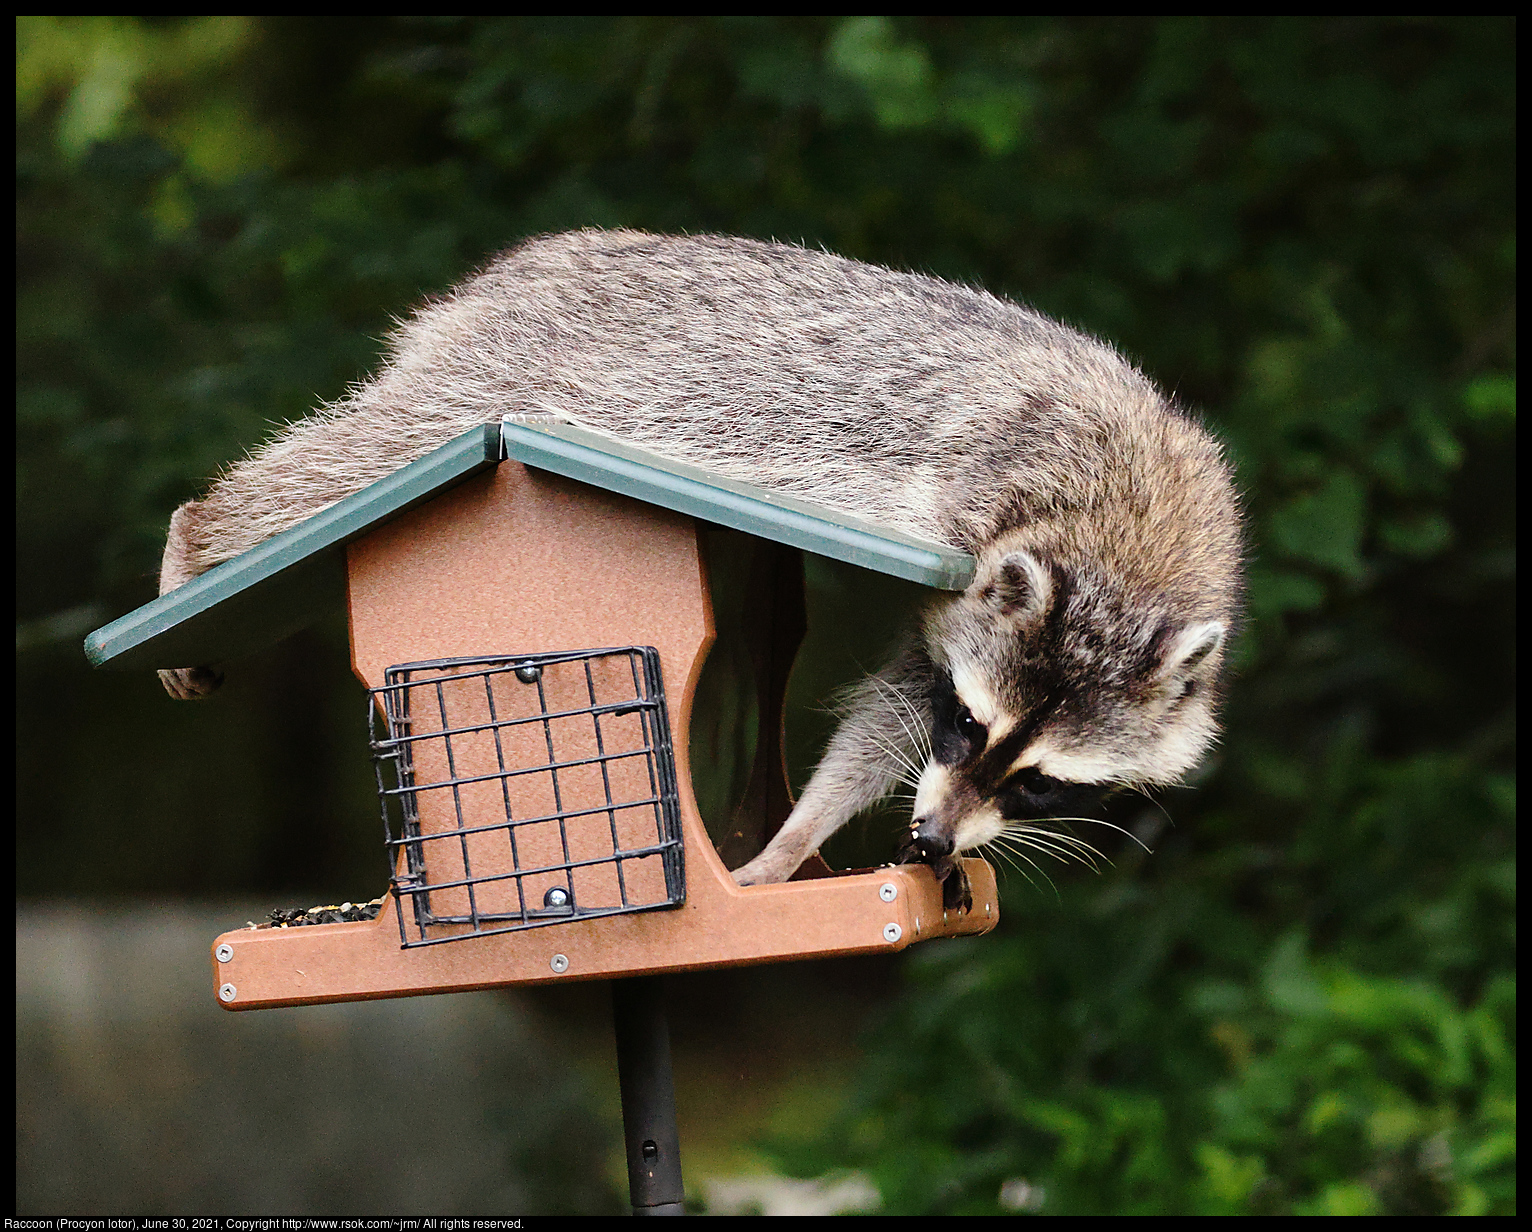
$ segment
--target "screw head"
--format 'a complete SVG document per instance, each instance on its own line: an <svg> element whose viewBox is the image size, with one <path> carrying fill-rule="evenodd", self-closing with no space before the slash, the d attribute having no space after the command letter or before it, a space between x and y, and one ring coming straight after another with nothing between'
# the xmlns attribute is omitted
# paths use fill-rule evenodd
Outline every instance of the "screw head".
<svg viewBox="0 0 1532 1232"><path fill-rule="evenodd" d="M215 951L215 956L220 963L227 963L233 958L233 951L232 946L227 943L223 943L218 946Z"/></svg>
<svg viewBox="0 0 1532 1232"><path fill-rule="evenodd" d="M896 887L893 883L887 882L881 885L879 889L879 896L882 901L887 902L891 902L895 900L898 892Z"/></svg>
<svg viewBox="0 0 1532 1232"><path fill-rule="evenodd" d="M544 906L558 908L569 906L570 896L566 887L554 886L548 889L544 896Z"/></svg>
<svg viewBox="0 0 1532 1232"><path fill-rule="evenodd" d="M569 959L562 953L554 955L550 961L550 968L557 974L562 974L568 970L569 966Z"/></svg>
<svg viewBox="0 0 1532 1232"><path fill-rule="evenodd" d="M895 943L899 941L902 936L902 928L897 922L890 922L883 927L883 938L890 943Z"/></svg>
<svg viewBox="0 0 1532 1232"><path fill-rule="evenodd" d="M532 663L525 663L516 667L515 674L520 681L527 684L535 683L540 677L542 673L541 667Z"/></svg>
<svg viewBox="0 0 1532 1232"><path fill-rule="evenodd" d="M219 989L218 994L220 999L226 1003L231 1002L237 997L237 989L232 983L224 983Z"/></svg>

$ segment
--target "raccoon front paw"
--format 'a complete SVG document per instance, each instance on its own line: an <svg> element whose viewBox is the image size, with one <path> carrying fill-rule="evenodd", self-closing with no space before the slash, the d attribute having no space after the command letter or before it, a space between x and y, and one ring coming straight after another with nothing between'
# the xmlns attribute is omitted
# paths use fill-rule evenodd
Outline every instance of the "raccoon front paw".
<svg viewBox="0 0 1532 1232"><path fill-rule="evenodd" d="M224 682L223 674L207 667L160 669L158 675L168 694L175 699L184 701L197 700L208 696Z"/></svg>
<svg viewBox="0 0 1532 1232"><path fill-rule="evenodd" d="M965 914L972 909L973 899L970 881L961 863L955 863L942 881L943 903L944 911L957 911Z"/></svg>
<svg viewBox="0 0 1532 1232"><path fill-rule="evenodd" d="M784 867L782 860L770 858L766 853L762 853L746 864L730 873L737 885L744 886L774 884L787 881L797 867Z"/></svg>

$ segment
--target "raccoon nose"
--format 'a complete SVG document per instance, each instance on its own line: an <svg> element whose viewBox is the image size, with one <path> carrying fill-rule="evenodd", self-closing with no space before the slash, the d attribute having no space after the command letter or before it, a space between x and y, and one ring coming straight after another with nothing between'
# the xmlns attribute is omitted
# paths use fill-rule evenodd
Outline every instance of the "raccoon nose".
<svg viewBox="0 0 1532 1232"><path fill-rule="evenodd" d="M913 828L912 844L922 860L929 862L952 855L954 843L952 836L946 833L932 820L916 821Z"/></svg>

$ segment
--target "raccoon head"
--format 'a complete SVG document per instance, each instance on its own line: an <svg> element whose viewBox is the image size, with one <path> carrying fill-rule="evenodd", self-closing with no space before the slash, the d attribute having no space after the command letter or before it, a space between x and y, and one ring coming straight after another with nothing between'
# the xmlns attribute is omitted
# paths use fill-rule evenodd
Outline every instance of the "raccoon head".
<svg viewBox="0 0 1532 1232"><path fill-rule="evenodd" d="M1215 689L1226 637L1225 622L1177 615L1168 599L1134 599L1123 585L1087 568L1061 565L1020 550L996 551L982 560L977 578L962 596L928 612L922 625L930 661L930 756L918 783L907 856L931 863L941 875L957 852L973 850L1002 835L1008 822L1076 815L1107 787L1171 784L1196 764L1216 735Z"/></svg>

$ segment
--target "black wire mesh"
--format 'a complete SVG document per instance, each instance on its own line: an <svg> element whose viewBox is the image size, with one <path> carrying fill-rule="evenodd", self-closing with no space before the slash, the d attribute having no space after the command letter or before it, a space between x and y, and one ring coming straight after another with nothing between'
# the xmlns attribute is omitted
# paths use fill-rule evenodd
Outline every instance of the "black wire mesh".
<svg viewBox="0 0 1532 1232"><path fill-rule="evenodd" d="M369 719L402 945L409 947L603 916L676 906L684 902L684 864L673 754L658 654L652 647L439 660L389 667L383 687L369 691ZM406 923L405 900L411 904L413 931Z"/></svg>

